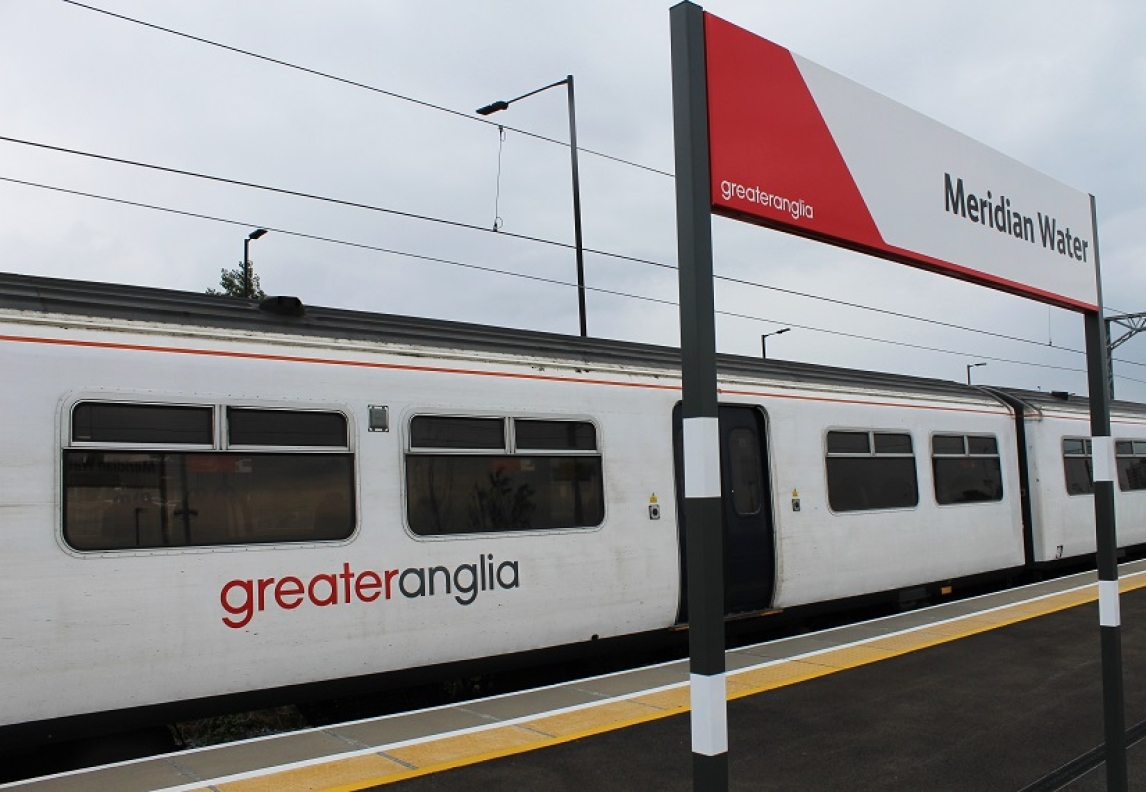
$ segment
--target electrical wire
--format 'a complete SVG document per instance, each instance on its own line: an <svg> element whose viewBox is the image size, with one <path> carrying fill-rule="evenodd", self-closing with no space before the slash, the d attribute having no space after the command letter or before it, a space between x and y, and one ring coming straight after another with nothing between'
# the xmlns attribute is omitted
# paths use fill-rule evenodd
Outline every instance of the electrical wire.
<svg viewBox="0 0 1146 792"><path fill-rule="evenodd" d="M65 3L145 27L281 66L357 88L369 91L424 107L485 124L494 125L498 124L472 114L457 110L335 75L204 38L72 0L63 0ZM578 152L588 154L672 178L672 173L590 149L578 145ZM507 129L529 137L569 148L570 143L519 128L502 125Z"/></svg>
<svg viewBox="0 0 1146 792"><path fill-rule="evenodd" d="M533 236L493 229L469 223L336 198L149 163L0 135L1 141L108 162L253 189L387 214L486 233L567 249L576 249L572 244ZM716 280L723 281L914 321L1046 348L1043 342L891 310L722 275L714 275ZM676 266L624 254L584 247L584 252L624 261L675 271ZM1051 347L1057 350L1078 354L1086 354L1082 351L1065 347ZM1132 365L1146 366L1132 361L1119 361Z"/></svg>
<svg viewBox="0 0 1146 792"><path fill-rule="evenodd" d="M490 228L473 224L342 199L208 174L58 146L6 136L0 136L1 141L118 164L252 189L386 214L475 231L493 233ZM497 231L499 236L511 238L568 249L575 249L573 244L527 235L502 231ZM586 252L607 257L670 268L670 266L616 253L588 248L582 248Z"/></svg>
<svg viewBox="0 0 1146 792"><path fill-rule="evenodd" d="M73 0L62 0L67 4L141 26L316 76L473 121L498 126L502 136L507 129L529 137L565 147L570 143L522 129L490 121L484 118L378 87L215 41ZM879 312L889 315L1038 346L1047 346L1041 342L916 316L904 313L862 305L724 276L716 275L717 279L850 307ZM578 151L672 178L673 173L579 146ZM588 249L582 249L586 252L615 257L639 263L676 269L670 265ZM571 247L563 243L507 233L503 235L534 241ZM1085 354L1084 350L1056 347L1077 354ZM493 230L500 230L499 218L495 218ZM397 213L409 217L427 218L405 213ZM1121 361L1134 365L1146 365L1127 361Z"/></svg>
<svg viewBox="0 0 1146 792"><path fill-rule="evenodd" d="M448 259L276 227L266 224L220 217L141 202L8 177L0 176L0 181L140 208L236 226L266 228L275 233L420 260L566 287L576 288L578 284L558 279L520 273ZM775 324L782 324L807 331L937 353L1016 365L1079 373L1086 373L1081 369L947 349L813 326L769 317L763 317L734 311L716 310L717 315ZM597 287L587 286L587 291L668 306L678 306L677 301ZM1133 378L1117 375L1123 379L1142 382Z"/></svg>

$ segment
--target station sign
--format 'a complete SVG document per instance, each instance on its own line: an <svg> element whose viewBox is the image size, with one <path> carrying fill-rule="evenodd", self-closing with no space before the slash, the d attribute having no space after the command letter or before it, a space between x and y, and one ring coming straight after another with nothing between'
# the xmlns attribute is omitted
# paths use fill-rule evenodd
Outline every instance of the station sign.
<svg viewBox="0 0 1146 792"><path fill-rule="evenodd" d="M705 13L705 32L712 211L864 252L1075 310L1096 311L1098 302L1096 239L1090 197L923 115L724 20Z"/></svg>

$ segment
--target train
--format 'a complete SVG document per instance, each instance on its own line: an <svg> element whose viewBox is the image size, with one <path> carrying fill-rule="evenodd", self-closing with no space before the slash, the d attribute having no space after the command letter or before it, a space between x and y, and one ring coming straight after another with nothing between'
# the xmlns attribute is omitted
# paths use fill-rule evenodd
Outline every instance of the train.
<svg viewBox="0 0 1146 792"><path fill-rule="evenodd" d="M0 408L0 517L4 538L0 575L0 745L42 743L151 717L170 719L242 701L286 699L311 689L357 689L413 670L432 671L480 660L495 664L539 652L677 631L685 624L679 349L319 307L288 296L256 301L144 287L0 274ZM718 358L726 611L730 619L907 592L948 593L966 583L1085 559L1095 548L1088 404L1080 395L979 387L937 380L721 354ZM1146 544L1146 406L1116 401L1111 405L1119 484L1116 502L1119 546Z"/></svg>

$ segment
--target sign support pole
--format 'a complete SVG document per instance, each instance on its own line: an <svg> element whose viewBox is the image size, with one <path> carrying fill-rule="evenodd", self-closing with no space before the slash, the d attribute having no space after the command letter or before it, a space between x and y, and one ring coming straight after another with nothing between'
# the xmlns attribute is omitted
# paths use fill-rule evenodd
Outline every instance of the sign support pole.
<svg viewBox="0 0 1146 792"><path fill-rule="evenodd" d="M1109 366L1107 352L1106 324L1103 318L1096 203L1093 194L1090 198L1092 219L1094 260L1097 285L1097 310L1084 314L1091 430L1096 529L1096 555L1098 578L1107 790L1125 792L1128 784L1126 750L1120 616L1114 493L1116 473L1115 454L1110 427Z"/></svg>
<svg viewBox="0 0 1146 792"><path fill-rule="evenodd" d="M712 263L711 197L704 25L703 9L686 1L670 8L682 369L685 511L693 776L693 790L715 792L728 789L727 705L725 676L723 550L715 332L714 285Z"/></svg>

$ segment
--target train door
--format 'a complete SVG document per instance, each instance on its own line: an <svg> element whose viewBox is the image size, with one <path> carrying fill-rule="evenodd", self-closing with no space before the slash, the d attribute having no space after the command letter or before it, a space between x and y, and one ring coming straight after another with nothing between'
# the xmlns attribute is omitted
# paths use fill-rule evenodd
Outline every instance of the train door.
<svg viewBox="0 0 1146 792"><path fill-rule="evenodd" d="M719 422L722 492L722 526L724 541L725 581L725 612L729 615L765 610L770 606L774 585L775 563L769 468L764 416L757 407L720 405ZM675 449L682 581L678 622L687 621L687 586L683 488L682 414L679 403L674 411L674 445Z"/></svg>

